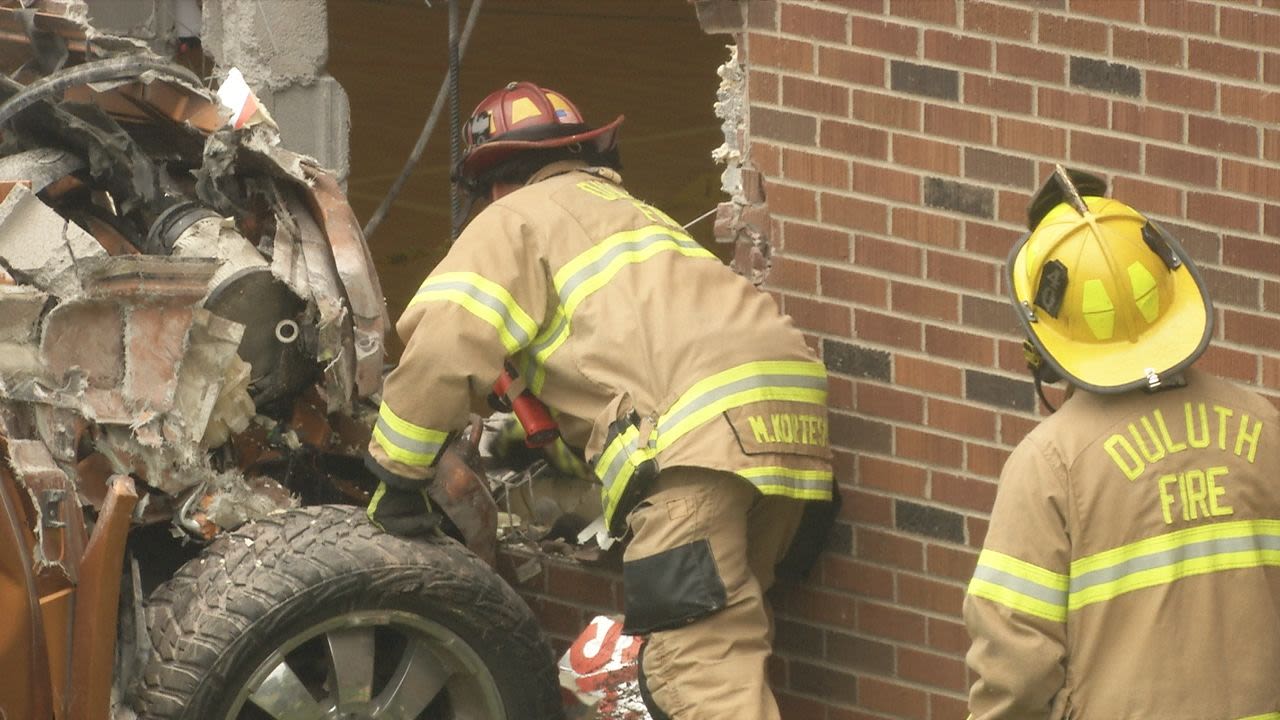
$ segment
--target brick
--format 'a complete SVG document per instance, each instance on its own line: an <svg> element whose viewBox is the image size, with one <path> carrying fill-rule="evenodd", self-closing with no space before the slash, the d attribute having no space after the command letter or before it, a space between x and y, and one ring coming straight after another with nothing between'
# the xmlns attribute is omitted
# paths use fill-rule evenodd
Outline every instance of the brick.
<svg viewBox="0 0 1280 720"><path fill-rule="evenodd" d="M1213 35L1216 24L1216 6L1207 3L1182 0L1162 0L1155 2L1145 2L1145 18L1147 25L1168 28L1185 32Z"/></svg>
<svg viewBox="0 0 1280 720"><path fill-rule="evenodd" d="M821 558L821 574L823 586L881 600L891 600L894 593L893 572L884 568L847 558L827 554ZM831 658L830 648L827 656Z"/></svg>
<svg viewBox="0 0 1280 720"><path fill-rule="evenodd" d="M947 358L974 365L989 366L994 360L994 348L990 338L965 332L963 329L942 327L930 325L925 327L925 351L934 357Z"/></svg>
<svg viewBox="0 0 1280 720"><path fill-rule="evenodd" d="M1260 229L1260 203L1228 197L1217 194L1189 192L1186 200L1188 220L1248 233L1257 233Z"/></svg>
<svg viewBox="0 0 1280 720"><path fill-rule="evenodd" d="M747 156L751 158L751 163L755 172L765 179L775 177L781 173L781 156L780 151L776 144L764 141L761 138L749 138L749 148ZM812 142L806 141L804 146L809 146ZM762 185L772 181L762 180Z"/></svg>
<svg viewBox="0 0 1280 720"><path fill-rule="evenodd" d="M954 143L940 141L900 134L893 134L892 139L892 158L895 164L916 168L940 175L958 175L960 171L960 148Z"/></svg>
<svg viewBox="0 0 1280 720"><path fill-rule="evenodd" d="M932 718L955 718L966 717L968 705L966 700L950 696L935 694L929 694L929 707Z"/></svg>
<svg viewBox="0 0 1280 720"><path fill-rule="evenodd" d="M825 652L825 638L826 634L822 629L782 619L776 623L776 636L774 646L775 653L789 656L815 660L823 658Z"/></svg>
<svg viewBox="0 0 1280 720"><path fill-rule="evenodd" d="M896 388L868 383L859 383L857 387L857 399L855 409L864 414L870 416L903 423L920 424L924 418L924 400L922 396ZM886 463L896 468L897 464L886 460L864 457L859 459L859 482L866 480L866 474L875 471L884 472ZM901 467L898 472L884 474L906 475L919 484L908 494L919 495L924 491L925 471L911 467L909 472ZM871 461L877 465L867 465Z"/></svg>
<svg viewBox="0 0 1280 720"><path fill-rule="evenodd" d="M603 583L593 578L587 573L575 567L571 567L555 562L546 563L548 589L556 595L558 599L589 607L610 608L616 607L616 601L611 583Z"/></svg>
<svg viewBox="0 0 1280 720"><path fill-rule="evenodd" d="M865 634L918 645L925 641L926 626L924 617L918 613L892 606L873 602L859 602L857 606L857 629Z"/></svg>
<svg viewBox="0 0 1280 720"><path fill-rule="evenodd" d="M1272 129L1268 128L1263 130L1264 142L1263 159L1274 162L1280 162L1280 129Z"/></svg>
<svg viewBox="0 0 1280 720"><path fill-rule="evenodd" d="M890 499L880 495L871 493L858 489L845 491L844 496L850 501L844 504L840 512L840 517L860 526L869 526L876 525L886 529L892 527L892 503ZM869 456L864 455L859 458Z"/></svg>
<svg viewBox="0 0 1280 720"><path fill-rule="evenodd" d="M1218 43L1192 39L1188 41L1188 68L1247 81L1259 79L1260 53L1255 50L1236 47Z"/></svg>
<svg viewBox="0 0 1280 720"><path fill-rule="evenodd" d="M891 367L889 355L884 351L863 347L832 339L823 339L823 358L827 368L833 372L855 377L889 381L891 377Z"/></svg>
<svg viewBox="0 0 1280 720"><path fill-rule="evenodd" d="M886 454L891 453L892 443L892 430L887 424L832 411L830 414L831 438L833 446L845 447L856 451Z"/></svg>
<svg viewBox="0 0 1280 720"><path fill-rule="evenodd" d="M1082 164L1136 173L1140 170L1141 146L1137 141L1117 137L1072 130L1070 134L1071 151L1070 158L1077 165Z"/></svg>
<svg viewBox="0 0 1280 720"><path fill-rule="evenodd" d="M871 232L884 233L887 226L887 211L882 203L823 193L820 198L821 210L820 219L825 223L830 223L843 227Z"/></svg>
<svg viewBox="0 0 1280 720"><path fill-rule="evenodd" d="M1227 304L1250 309L1261 309L1259 303L1261 284L1260 279L1253 276L1261 269L1256 266L1245 265L1250 274L1246 275L1231 272L1217 268L1206 266L1198 268L1209 289L1215 305ZM1227 256L1226 245L1228 241L1239 241L1247 239L1228 236L1224 238L1224 256ZM1270 255L1276 255L1273 245L1270 249ZM1224 258L1224 262L1232 263L1232 261Z"/></svg>
<svg viewBox="0 0 1280 720"><path fill-rule="evenodd" d="M991 299L972 295L964 295L961 300L962 312L961 310L962 325L967 328L980 329L1002 334L1014 334L1020 331L1014 312L1008 301Z"/></svg>
<svg viewBox="0 0 1280 720"><path fill-rule="evenodd" d="M958 319L959 296L952 291L898 282L894 282L891 289L892 307L895 312L914 317L953 322ZM933 328L929 326L926 330L926 349L928 349L928 331Z"/></svg>
<svg viewBox="0 0 1280 720"><path fill-rule="evenodd" d="M1014 415L1003 414L1000 421L1000 441L1009 446L1016 446L1039 423L1034 420ZM1021 353L1020 344L1016 345L1019 356ZM1048 391L1053 388L1044 388Z"/></svg>
<svg viewBox="0 0 1280 720"><path fill-rule="evenodd" d="M1184 224L1170 219L1162 219L1161 224L1190 254L1195 261L1202 263L1214 264L1219 263L1221 255L1221 234Z"/></svg>
<svg viewBox="0 0 1280 720"><path fill-rule="evenodd" d="M1069 83L1074 86L1132 97L1138 97L1142 92L1141 72L1135 67L1129 65L1104 61L1086 57L1072 56L1069 62Z"/></svg>
<svg viewBox="0 0 1280 720"><path fill-rule="evenodd" d="M862 527L855 529L856 556L861 559L897 568L918 571L923 570L923 545L921 541L893 533L883 532Z"/></svg>
<svg viewBox="0 0 1280 720"><path fill-rule="evenodd" d="M1023 229L1015 229L983 223L970 222L965 223L965 249L992 258L998 259L1001 263L1005 261L1013 244L1023 233ZM990 291L995 292L994 283L990 283Z"/></svg>
<svg viewBox="0 0 1280 720"><path fill-rule="evenodd" d="M827 4L841 7L854 12L868 14L883 14L885 11L885 0L822 0Z"/></svg>
<svg viewBox="0 0 1280 720"><path fill-rule="evenodd" d="M928 426L940 430L975 438L994 441L996 433L996 414L990 410L966 404L951 402L937 398L930 398L927 405L928 411Z"/></svg>
<svg viewBox="0 0 1280 720"><path fill-rule="evenodd" d="M851 325L851 312L848 306L791 295L785 296L784 309L796 322L800 328L837 336L847 336Z"/></svg>
<svg viewBox="0 0 1280 720"><path fill-rule="evenodd" d="M1268 53L1264 56L1263 69L1263 82L1268 85L1275 85L1280 84L1280 53Z"/></svg>
<svg viewBox="0 0 1280 720"><path fill-rule="evenodd" d="M831 632L827 636L828 651L825 658L838 666L890 676L893 672L895 653L894 645L853 635Z"/></svg>
<svg viewBox="0 0 1280 720"><path fill-rule="evenodd" d="M964 528L963 517L957 513L904 500L896 500L895 505L895 525L900 530L938 539L959 543L964 543Z"/></svg>
<svg viewBox="0 0 1280 720"><path fill-rule="evenodd" d="M981 70L991 70L993 63L993 46L990 41L968 35L958 34L936 30L926 30L924 36L924 59ZM919 5L948 5L948 3L923 2Z"/></svg>
<svg viewBox="0 0 1280 720"><path fill-rule="evenodd" d="M1004 117L998 117L997 121L996 134L996 143L1000 148L1048 157L1066 157L1066 133L1064 129L1052 127L1038 121L1027 121Z"/></svg>
<svg viewBox="0 0 1280 720"><path fill-rule="evenodd" d="M922 327L919 322L860 308L856 313L854 319L854 331L860 339L904 349L921 350Z"/></svg>
<svg viewBox="0 0 1280 720"><path fill-rule="evenodd" d="M989 513L993 505L998 486L992 481L935 473L931 485L930 500L948 505Z"/></svg>
<svg viewBox="0 0 1280 720"><path fill-rule="evenodd" d="M1223 263L1237 268L1246 269L1251 272L1280 275L1280 254L1275 241L1265 241L1228 235L1223 237L1222 248Z"/></svg>
<svg viewBox="0 0 1280 720"><path fill-rule="evenodd" d="M954 656L963 656L969 648L971 643L968 632L963 622L937 617L930 617L927 622L927 646L941 652L947 653ZM958 714L933 715L938 718L953 717L958 718L965 715L966 711L962 709Z"/></svg>
<svg viewBox="0 0 1280 720"><path fill-rule="evenodd" d="M769 276L770 286L777 289L813 294L817 293L817 268L813 263L782 256L775 256L772 260Z"/></svg>
<svg viewBox="0 0 1280 720"><path fill-rule="evenodd" d="M1184 135L1184 113L1148 106L1118 101L1112 101L1111 128L1116 131L1176 143L1182 143Z"/></svg>
<svg viewBox="0 0 1280 720"><path fill-rule="evenodd" d="M924 203L928 206L979 217L993 217L994 192L990 189L964 183L927 176L924 180Z"/></svg>
<svg viewBox="0 0 1280 720"><path fill-rule="evenodd" d="M877 166L854 162L850 164L852 173L852 189L855 193L883 198L902 203L914 205L919 203L920 195L920 176L888 167Z"/></svg>
<svg viewBox="0 0 1280 720"><path fill-rule="evenodd" d="M1037 38L1040 44L1063 47L1102 54L1106 53L1108 41L1108 28L1106 24L1073 17L1043 13L1039 15Z"/></svg>
<svg viewBox="0 0 1280 720"><path fill-rule="evenodd" d="M744 4L747 15L747 27L756 31L776 30L778 26L778 0L760 0L757 2Z"/></svg>
<svg viewBox="0 0 1280 720"><path fill-rule="evenodd" d="M789 108L796 110L805 110L815 113L847 118L849 106L849 89L827 82L822 82L789 76L782 79L782 91L783 103Z"/></svg>
<svg viewBox="0 0 1280 720"><path fill-rule="evenodd" d="M1262 165L1242 162L1228 159L1222 159L1222 189L1248 195L1258 196L1267 199L1280 197L1280 168L1270 164Z"/></svg>
<svg viewBox="0 0 1280 720"><path fill-rule="evenodd" d="M963 603L964 588L957 584L900 572L898 580L899 591L898 596L899 602L909 607L915 607L937 613L945 613L954 617Z"/></svg>
<svg viewBox="0 0 1280 720"><path fill-rule="evenodd" d="M965 178L978 180L994 184L1032 189L1035 181L1035 168L1032 160L978 148L969 147L964 150L965 164Z"/></svg>
<svg viewBox="0 0 1280 720"><path fill-rule="evenodd" d="M1148 69L1145 74L1147 99L1151 102L1170 105L1204 111L1211 111L1215 109L1217 92L1217 87L1213 82L1180 74L1162 72Z"/></svg>
<svg viewBox="0 0 1280 720"><path fill-rule="evenodd" d="M1033 87L1026 83L980 75L965 74L963 80L965 106L981 106L1012 113L1028 114L1032 112L1034 93Z"/></svg>
<svg viewBox="0 0 1280 720"><path fill-rule="evenodd" d="M965 663L960 659L943 655L923 652L904 647L898 651L898 675L905 680L917 683L953 690L959 692L967 688Z"/></svg>
<svg viewBox="0 0 1280 720"><path fill-rule="evenodd" d="M915 57L917 49L919 33L918 28L867 17L854 17L851 22L851 42L853 46L900 56Z"/></svg>
<svg viewBox="0 0 1280 720"><path fill-rule="evenodd" d="M847 42L849 37L848 22L848 14L787 3L781 6L780 21L781 31L786 34L798 35L807 39L841 42Z"/></svg>
<svg viewBox="0 0 1280 720"><path fill-rule="evenodd" d="M1021 40L1030 40L1032 35L1033 15L1030 11L984 2L972 1L965 3L963 25L966 31L982 34L988 34L1006 38Z"/></svg>
<svg viewBox="0 0 1280 720"><path fill-rule="evenodd" d="M753 68L748 77L748 93L755 103L776 104L780 103L780 78L775 73Z"/></svg>
<svg viewBox="0 0 1280 720"><path fill-rule="evenodd" d="M889 11L891 15L934 24L953 26L957 24L956 4L949 2L935 2L915 0L890 0Z"/></svg>
<svg viewBox="0 0 1280 720"><path fill-rule="evenodd" d="M845 154L874 159L884 160L888 159L888 133L884 130L830 120L825 120L820 124L819 145L823 149L836 151Z"/></svg>
<svg viewBox="0 0 1280 720"><path fill-rule="evenodd" d="M1219 26L1218 33L1223 39L1235 41L1259 47L1273 46L1275 37L1280 36L1280 15L1255 11L1246 9L1223 6L1218 9Z"/></svg>
<svg viewBox="0 0 1280 720"><path fill-rule="evenodd" d="M900 495L919 497L923 495L927 482L927 472L923 469L884 459L863 455L858 460L858 477L860 487L872 488Z"/></svg>
<svg viewBox="0 0 1280 720"><path fill-rule="evenodd" d="M840 81L856 84L884 87L886 82L885 68L886 64L884 59L875 55L838 48L819 47L819 75L825 81Z"/></svg>
<svg viewBox="0 0 1280 720"><path fill-rule="evenodd" d="M774 68L803 73L812 73L814 69L814 46L811 42L782 38L766 34L749 33L747 44L747 60L752 67Z"/></svg>
<svg viewBox="0 0 1280 720"><path fill-rule="evenodd" d="M968 546L978 548L982 547L989 527L989 523L986 519L978 517L967 517L966 522L969 539Z"/></svg>
<svg viewBox="0 0 1280 720"><path fill-rule="evenodd" d="M891 95L854 90L851 96L851 119L877 125L915 131L921 130L921 101Z"/></svg>
<svg viewBox="0 0 1280 720"><path fill-rule="evenodd" d="M912 720L923 720L927 717L928 707L928 697L922 690L893 682L862 676L857 679L861 706L874 711L892 713L895 718L906 718Z"/></svg>
<svg viewBox="0 0 1280 720"><path fill-rule="evenodd" d="M767 183L770 210L777 217L793 216L811 220L817 214L817 207L816 196L813 190L785 185L773 180Z"/></svg>
<svg viewBox="0 0 1280 720"><path fill-rule="evenodd" d="M995 278L1000 266L985 259L940 252L930 252L926 258L927 268L926 274L929 279L951 286L989 293L995 292L997 288Z"/></svg>
<svg viewBox="0 0 1280 720"><path fill-rule="evenodd" d="M1217 159L1210 155L1189 152L1178 149L1149 145L1146 151L1146 170L1148 175L1208 187L1216 187L1218 179Z"/></svg>
<svg viewBox="0 0 1280 720"><path fill-rule="evenodd" d="M1227 308L1222 313L1223 324L1222 336L1226 341L1250 348L1260 348L1273 351L1280 350L1280 319L1272 316L1241 312Z"/></svg>
<svg viewBox="0 0 1280 720"><path fill-rule="evenodd" d="M851 256L850 248L851 244L849 235L845 232L806 223L787 221L783 223L782 247L786 254L848 262Z"/></svg>
<svg viewBox="0 0 1280 720"><path fill-rule="evenodd" d="M822 267L820 274L820 282L823 295L830 298L876 307L887 308L888 279L872 274L856 272L834 267Z"/></svg>
<svg viewBox="0 0 1280 720"><path fill-rule="evenodd" d="M1264 91L1250 88L1222 85L1221 90L1221 111L1223 115L1247 118L1267 124L1273 124L1280 115L1280 92Z"/></svg>
<svg viewBox="0 0 1280 720"><path fill-rule="evenodd" d="M1105 18L1111 20L1127 22L1139 22L1142 17L1142 0L1071 0L1070 9L1074 13Z"/></svg>
<svg viewBox="0 0 1280 720"><path fill-rule="evenodd" d="M1210 345L1205 352L1196 362L1198 367L1216 375L1250 383L1256 382L1258 375L1258 354L1251 352L1244 352L1215 345Z"/></svg>
<svg viewBox="0 0 1280 720"><path fill-rule="evenodd" d="M1267 235L1274 236L1280 235L1280 206L1272 205L1266 205L1264 208L1264 228Z"/></svg>
<svg viewBox="0 0 1280 720"><path fill-rule="evenodd" d="M950 396L959 396L962 391L963 374L961 370L950 365L925 359L899 355L895 355L893 359L894 371L894 381L900 385L934 393Z"/></svg>
<svg viewBox="0 0 1280 720"><path fill-rule="evenodd" d="M1116 198L1137 209L1145 215L1178 215L1182 214L1183 191L1176 187L1166 184L1135 179L1123 176L1118 176L1113 179L1111 195Z"/></svg>
<svg viewBox="0 0 1280 720"><path fill-rule="evenodd" d="M959 100L959 73L954 70L908 62L901 60L893 60L890 64L890 86L893 91L948 100Z"/></svg>
<svg viewBox="0 0 1280 720"><path fill-rule="evenodd" d="M923 252L916 248L899 243L866 236L858 236L855 240L855 265L862 267L915 277L921 277L923 269Z"/></svg>
<svg viewBox="0 0 1280 720"><path fill-rule="evenodd" d="M817 119L810 115L789 112L756 106L751 108L749 118L750 132L758 138L770 139L793 144L813 146L817 135Z"/></svg>
<svg viewBox="0 0 1280 720"><path fill-rule="evenodd" d="M966 463L965 468L971 473L988 476L998 476L1008 458L1010 451L1004 448L977 444L969 442L966 446Z"/></svg>
<svg viewBox="0 0 1280 720"><path fill-rule="evenodd" d="M845 190L849 188L849 164L842 159L784 148L782 152L783 177L791 181L828 188Z"/></svg>
<svg viewBox="0 0 1280 720"><path fill-rule="evenodd" d="M1147 64L1174 67L1182 66L1184 58L1184 40L1181 36L1151 32L1147 30L1114 26L1112 30L1113 53L1117 58L1134 60Z"/></svg>
<svg viewBox="0 0 1280 720"><path fill-rule="evenodd" d="M1034 391L1031 382L1010 379L1005 377L970 369L964 371L966 390L965 397L971 400L992 406L1012 408L1016 410L1029 411L1035 407Z"/></svg>
<svg viewBox="0 0 1280 720"><path fill-rule="evenodd" d="M853 705L859 701L857 690L857 676L831 669L827 667L794 661L791 665L790 688L795 691L823 698L824 702L834 702Z"/></svg>
<svg viewBox="0 0 1280 720"><path fill-rule="evenodd" d="M892 216L892 232L895 237L923 244L947 247L958 247L960 243L960 223L956 219L942 215L924 212L913 208L894 208Z"/></svg>
<svg viewBox="0 0 1280 720"><path fill-rule="evenodd" d="M1050 83L1061 84L1065 81L1067 56L1059 52L1046 51L1020 45L1004 44L996 44L996 69L998 74L1031 79Z"/></svg>
<svg viewBox="0 0 1280 720"><path fill-rule="evenodd" d="M953 548L935 544L931 544L926 547L926 572L930 576L952 580L966 584L971 578L976 566L977 554L969 550Z"/></svg>
<svg viewBox="0 0 1280 720"><path fill-rule="evenodd" d="M1071 92L1042 87L1038 91L1038 114L1041 118L1062 121L1078 125L1101 128L1106 127L1109 115L1108 102L1105 98L1083 93Z"/></svg>
<svg viewBox="0 0 1280 720"><path fill-rule="evenodd" d="M924 112L924 130L931 135L950 138L968 143L988 145L992 143L994 131L991 115L952 107L936 105L926 105Z"/></svg>

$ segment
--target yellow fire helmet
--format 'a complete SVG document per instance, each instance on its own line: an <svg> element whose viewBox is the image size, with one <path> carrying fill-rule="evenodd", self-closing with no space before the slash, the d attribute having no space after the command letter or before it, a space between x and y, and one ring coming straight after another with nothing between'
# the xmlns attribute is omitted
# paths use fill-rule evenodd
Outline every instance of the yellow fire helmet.
<svg viewBox="0 0 1280 720"><path fill-rule="evenodd" d="M1009 292L1027 336L1028 363L1038 381L1052 382L1060 377L1079 388L1100 393L1119 393L1138 388L1157 389L1165 379L1188 366L1206 349L1212 332L1213 309L1202 280L1184 249L1164 230L1127 205L1102 196L1106 184L1091 176L1059 170L1032 204L1029 233L1013 247L1007 264Z"/></svg>

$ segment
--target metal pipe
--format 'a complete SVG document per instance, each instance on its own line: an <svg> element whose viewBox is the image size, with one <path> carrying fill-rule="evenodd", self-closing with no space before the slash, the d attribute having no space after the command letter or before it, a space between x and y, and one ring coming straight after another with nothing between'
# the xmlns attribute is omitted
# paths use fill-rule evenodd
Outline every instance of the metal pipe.
<svg viewBox="0 0 1280 720"><path fill-rule="evenodd" d="M450 115L450 173L454 171L461 157L462 150L459 89L459 74L460 68L458 22L458 0L449 0L448 21L448 76ZM451 181L450 186L451 229L450 240L456 240L460 232L462 221L462 190L457 181Z"/></svg>

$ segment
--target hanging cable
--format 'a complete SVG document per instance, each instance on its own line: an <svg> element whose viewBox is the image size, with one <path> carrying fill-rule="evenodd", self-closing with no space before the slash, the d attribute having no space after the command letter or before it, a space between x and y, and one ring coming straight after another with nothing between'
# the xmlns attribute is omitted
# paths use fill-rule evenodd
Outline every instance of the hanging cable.
<svg viewBox="0 0 1280 720"><path fill-rule="evenodd" d="M384 198L363 228L363 232L367 241L384 220L397 197L423 155L427 142L437 123L444 106L449 86L447 77L440 87L425 123L410 154L406 160L401 172L393 182ZM472 0L467 19L464 25L458 45L458 53L459 63L463 59L473 29L484 0Z"/></svg>
<svg viewBox="0 0 1280 720"><path fill-rule="evenodd" d="M448 76L450 119L450 173L457 167L462 151L459 90L459 65L458 0L449 0L448 19ZM450 181L451 236L451 241L456 240L460 232L462 221L462 189L458 183Z"/></svg>

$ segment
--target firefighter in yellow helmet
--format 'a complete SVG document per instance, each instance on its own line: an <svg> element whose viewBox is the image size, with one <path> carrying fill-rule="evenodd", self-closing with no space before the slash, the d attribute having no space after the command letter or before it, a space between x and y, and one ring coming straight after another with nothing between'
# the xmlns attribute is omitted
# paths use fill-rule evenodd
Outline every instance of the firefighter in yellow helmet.
<svg viewBox="0 0 1280 720"><path fill-rule="evenodd" d="M1106 184L1096 177L1059 169L1031 204L1028 234L1013 247L1006 277L1013 304L1027 336L1026 353L1037 383L1064 380L1070 385L1065 403L1016 446L1002 472L990 528L965 600L964 614L973 642L966 659L976 678L968 700L974 720L1070 718L1204 720L1280 720L1280 418L1271 403L1255 393L1192 367L1212 337L1213 309L1204 285L1188 254L1157 224L1122 202L1104 197Z"/></svg>
<svg viewBox="0 0 1280 720"><path fill-rule="evenodd" d="M824 368L771 297L735 274L663 212L626 192L619 174L615 135L622 118L593 128L563 94L523 81L503 87L480 102L466 126L467 149L455 174L484 206L423 284L396 325L407 349L386 382L379 418L369 450L371 468L383 483L368 512L373 521L394 532L421 532L429 526L422 490L451 431L465 426L469 408L481 404L508 358L530 390L557 413L565 444L580 449L602 487L605 524L614 535L630 537L624 555L625 631L649 636L641 658L642 692L655 718L769 720L780 718L765 675L773 631L763 595L779 574L812 562L834 512ZM523 708L508 708L510 718L527 717Z"/></svg>

